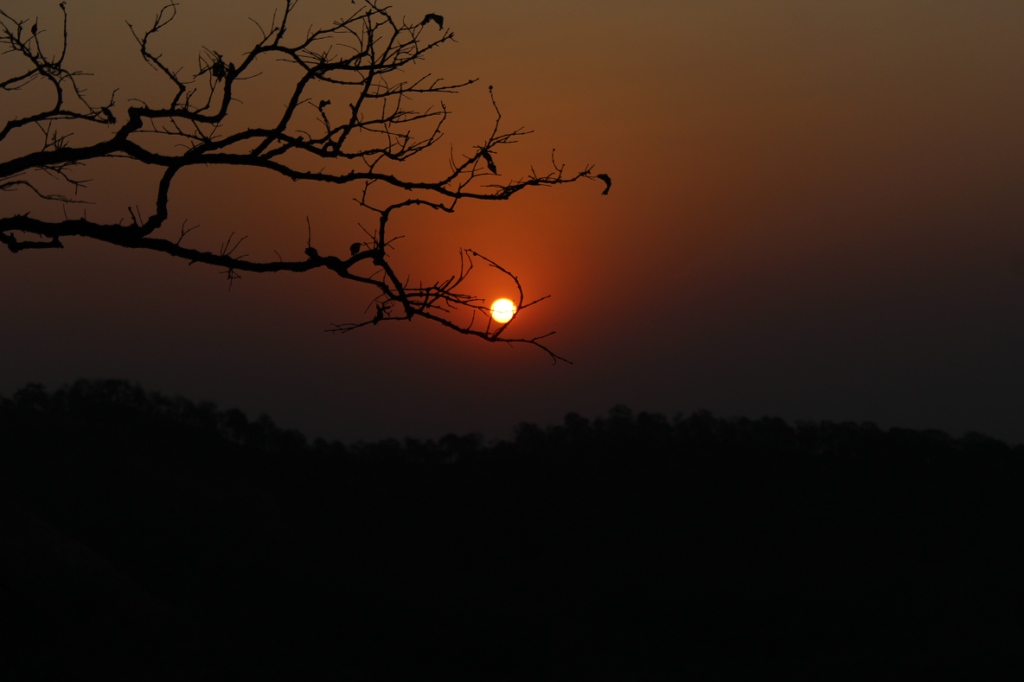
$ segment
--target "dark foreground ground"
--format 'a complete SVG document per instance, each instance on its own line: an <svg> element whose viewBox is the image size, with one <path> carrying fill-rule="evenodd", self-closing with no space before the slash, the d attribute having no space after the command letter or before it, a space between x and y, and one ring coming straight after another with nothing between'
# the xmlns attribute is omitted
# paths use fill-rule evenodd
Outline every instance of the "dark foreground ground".
<svg viewBox="0 0 1024 682"><path fill-rule="evenodd" d="M882 431L870 425L787 424L779 420L718 420L703 412L671 420L618 408L592 424L572 414L556 429L521 425L513 442L486 447L473 437L349 447L305 440L262 420L147 394L124 383L81 383L51 395L30 386L0 405L0 624L6 632L2 663L25 679L74 679L90 673L134 679L602 679L753 678L775 673L837 680L960 672L982 678L1020 671L1024 647L1024 451L975 435L956 440L938 432Z"/></svg>

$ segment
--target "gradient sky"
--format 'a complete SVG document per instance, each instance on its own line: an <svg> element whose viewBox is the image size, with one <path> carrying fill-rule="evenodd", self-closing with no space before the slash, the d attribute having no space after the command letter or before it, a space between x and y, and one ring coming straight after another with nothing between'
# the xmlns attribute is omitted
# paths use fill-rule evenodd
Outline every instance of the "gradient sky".
<svg viewBox="0 0 1024 682"><path fill-rule="evenodd" d="M404 238L399 263L417 278L434 279L457 267L459 246L473 248L518 273L529 297L553 296L516 321L522 334L557 330L550 346L575 364L555 366L537 349L488 344L421 323L382 325L342 336L323 333L333 323L358 320L373 294L327 274L246 275L230 289L218 269L71 239L62 251L0 252L0 395L37 380L52 389L81 377L130 379L149 389L270 415L280 425L343 440L439 436L452 431L507 437L516 422L557 423L569 410L596 417L617 403L670 414L704 408L723 416L873 421L883 426L975 430L1019 443L1024 437L1024 2L935 0L662 0L632 6L611 1L394 0L395 13L417 20L429 11L442 14L457 37L424 66L449 80L478 76L481 82L444 101L455 113L439 164L452 144L470 146L491 127L486 85L493 85L506 124L536 133L496 161L509 178L546 163L553 147L570 169L592 164L615 179L608 197L596 181L519 195L509 203L463 206L452 216L410 211L393 221ZM195 170L174 191L170 224L202 223L198 238L216 244L231 232L247 234L252 257L301 257L309 216L320 252L343 251L370 219L336 190L306 187L256 174ZM149 24L161 2L69 0L72 64L93 74L89 93L100 100L115 86L122 111L131 96L155 97L162 87L140 58L125 23ZM163 35L162 52L191 68L201 45L235 56L258 35L248 16L267 21L278 2L180 2L180 19ZM127 218L127 205L152 206L152 174L110 161L91 166L91 218ZM302 0L296 26L327 22L348 3ZM56 20L56 4L6 0L3 9L15 16ZM26 196L4 194L1 212L60 216L60 207L41 207ZM248 92L250 106L275 106L270 72L265 87ZM478 292L490 298L512 293L497 279L482 276ZM0 94L0 112L28 105L33 93ZM14 140L0 147L3 159L31 148L31 141Z"/></svg>

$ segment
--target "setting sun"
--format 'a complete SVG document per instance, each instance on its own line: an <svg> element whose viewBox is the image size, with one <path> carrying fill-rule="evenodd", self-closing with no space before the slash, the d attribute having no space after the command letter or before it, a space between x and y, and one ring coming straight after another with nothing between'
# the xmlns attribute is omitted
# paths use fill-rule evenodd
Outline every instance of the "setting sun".
<svg viewBox="0 0 1024 682"><path fill-rule="evenodd" d="M503 298L493 302L491 306L491 314L494 320L503 324L508 322L513 316L515 312L515 305L511 300Z"/></svg>

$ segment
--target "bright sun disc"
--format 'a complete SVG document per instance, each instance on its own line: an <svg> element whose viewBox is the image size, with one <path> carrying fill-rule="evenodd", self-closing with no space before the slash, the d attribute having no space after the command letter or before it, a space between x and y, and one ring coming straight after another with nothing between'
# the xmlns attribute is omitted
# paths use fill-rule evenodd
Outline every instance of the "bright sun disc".
<svg viewBox="0 0 1024 682"><path fill-rule="evenodd" d="M515 305L511 300L503 298L493 302L491 306L491 314L494 320L503 324L508 322L513 316L515 312Z"/></svg>

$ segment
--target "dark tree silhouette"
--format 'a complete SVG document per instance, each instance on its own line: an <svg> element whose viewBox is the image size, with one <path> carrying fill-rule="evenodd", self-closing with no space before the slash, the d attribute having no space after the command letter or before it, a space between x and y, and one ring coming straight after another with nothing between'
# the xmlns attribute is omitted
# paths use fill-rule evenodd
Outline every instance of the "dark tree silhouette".
<svg viewBox="0 0 1024 682"><path fill-rule="evenodd" d="M395 236L387 228L394 213L416 205L451 214L461 200L503 201L528 188L561 185L584 179L610 181L587 166L571 173L552 156L547 172L530 171L517 179L498 180L493 154L530 132L522 128L506 130L490 87L495 126L483 142L452 153L449 162L428 175L410 172L406 163L439 143L449 113L440 97L460 90L475 80L449 84L434 76L409 77L410 68L455 36L438 14L411 25L374 0L366 0L349 15L320 28L293 29L294 0L288 0L268 24L252 20L259 30L250 50L232 59L204 47L191 74L163 58L160 45L179 9L173 1L162 8L149 28L130 27L142 57L168 89L164 100L149 101L112 92L106 102L96 103L81 84L86 74L67 64L68 20L63 2L63 31L49 31L0 11L0 44L3 48L0 85L4 92L49 90L49 102L30 113L11 116L0 129L0 144L16 131L37 129L41 143L37 151L0 161L0 190L33 192L39 199L65 203L64 219L46 222L26 214L0 216L0 240L13 254L28 249L64 248L66 237L84 237L128 248L162 252L185 261L222 267L230 282L245 272L305 272L322 268L375 291L372 320L335 325L327 331L345 332L379 322L425 318L454 331L486 340L535 345L561 361L538 337L510 338L502 334L521 311L547 297L526 301L517 276L468 248L461 251L459 272L446 279L414 285L391 265ZM182 170L196 166L213 167L226 174L240 167L263 169L295 181L357 187L357 203L377 216L366 241L337 256L318 252L312 245L312 224L304 260L255 261L237 252L243 238L233 234L217 248L193 248L185 243L194 226L167 226L172 185ZM68 210L86 202L87 181L79 174L88 161L116 158L163 169L148 217L136 207L118 224L98 222ZM280 118L266 128L247 125L234 91L241 82L255 79L274 61L288 64L292 78ZM466 280L478 260L510 276L520 293L515 316L506 324L492 324L483 300L465 290ZM70 126L101 138L90 144L72 144Z"/></svg>

